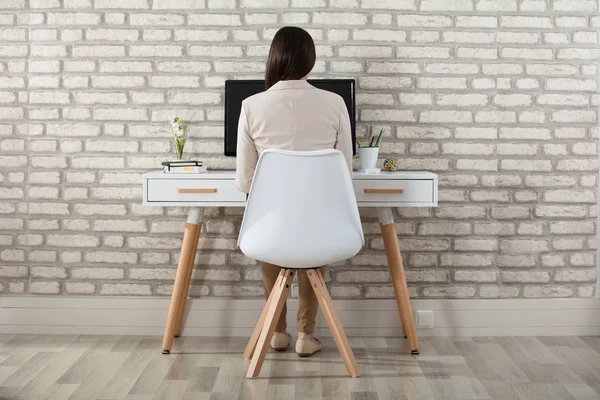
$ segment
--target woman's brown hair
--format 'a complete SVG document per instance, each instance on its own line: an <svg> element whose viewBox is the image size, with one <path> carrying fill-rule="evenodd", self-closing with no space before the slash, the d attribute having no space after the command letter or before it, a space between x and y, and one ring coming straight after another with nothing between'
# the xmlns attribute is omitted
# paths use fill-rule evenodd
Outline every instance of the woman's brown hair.
<svg viewBox="0 0 600 400"><path fill-rule="evenodd" d="M282 27L275 35L271 44L266 67L265 82L266 90L281 80L295 80L300 79L307 75L313 69L316 58L315 46L312 38L308 32L301 28L297 27Z"/></svg>

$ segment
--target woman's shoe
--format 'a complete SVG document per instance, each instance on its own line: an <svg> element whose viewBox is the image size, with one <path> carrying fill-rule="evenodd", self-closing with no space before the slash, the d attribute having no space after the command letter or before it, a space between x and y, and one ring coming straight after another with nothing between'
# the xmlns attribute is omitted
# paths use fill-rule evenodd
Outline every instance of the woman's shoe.
<svg viewBox="0 0 600 400"><path fill-rule="evenodd" d="M272 337L270 343L271 348L276 351L284 351L288 348L291 341L292 337L289 333L285 332L274 332Z"/></svg>
<svg viewBox="0 0 600 400"><path fill-rule="evenodd" d="M308 336L304 338L299 338L296 343L296 353L301 357L310 357L315 353L321 350L322 346L320 339L316 337L312 336Z"/></svg>

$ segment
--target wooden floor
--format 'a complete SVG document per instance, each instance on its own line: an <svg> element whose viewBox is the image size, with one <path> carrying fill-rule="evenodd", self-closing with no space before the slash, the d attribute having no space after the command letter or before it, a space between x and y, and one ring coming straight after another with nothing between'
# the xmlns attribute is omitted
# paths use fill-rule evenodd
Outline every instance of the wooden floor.
<svg viewBox="0 0 600 400"><path fill-rule="evenodd" d="M600 399L600 337L444 338L421 338L421 356L409 356L406 340L401 338L349 338L362 372L362 378L349 378L332 339L325 337L323 353L301 360L292 350L285 353L269 353L259 378L249 380L244 377L249 362L242 357L246 339L240 338L215 338L183 337L175 340L172 355L161 355L161 337L117 336L18 335L0 335L0 399L117 399L140 400L162 399L211 400L266 399L283 400L294 399L413 400L449 399L466 400L492 399L505 400L583 400Z"/></svg>

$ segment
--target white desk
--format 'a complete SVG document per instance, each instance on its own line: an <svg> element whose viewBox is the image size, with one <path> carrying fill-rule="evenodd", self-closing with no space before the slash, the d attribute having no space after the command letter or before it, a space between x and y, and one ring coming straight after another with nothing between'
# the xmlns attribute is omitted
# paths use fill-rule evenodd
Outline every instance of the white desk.
<svg viewBox="0 0 600 400"><path fill-rule="evenodd" d="M211 171L203 174L166 174L159 171L143 175L143 205L148 206L189 206L189 210L182 245L162 347L163 354L169 354L175 337L181 334L183 316L202 224L204 207L245 207L246 195L237 190L234 171ZM355 193L359 207L376 207L403 330L413 354L419 354L418 341L408 293L407 284L391 207L436 207L438 200L438 175L427 172L407 172L403 171L370 175L358 172L354 173L353 178Z"/></svg>

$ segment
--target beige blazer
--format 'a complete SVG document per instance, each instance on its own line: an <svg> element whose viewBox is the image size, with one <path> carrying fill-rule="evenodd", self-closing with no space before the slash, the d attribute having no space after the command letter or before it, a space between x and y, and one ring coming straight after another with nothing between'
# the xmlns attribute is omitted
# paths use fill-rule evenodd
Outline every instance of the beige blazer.
<svg viewBox="0 0 600 400"><path fill-rule="evenodd" d="M303 151L319 150L335 148L343 153L347 161L350 171L352 171L352 149L351 126L347 109L342 98L336 94L315 88L304 80L279 81L265 92L250 97L243 101L238 127L237 150L237 167L236 180L238 189L248 194L259 155L266 149L272 148Z"/></svg>

